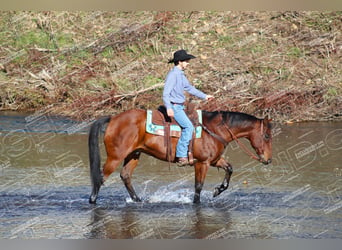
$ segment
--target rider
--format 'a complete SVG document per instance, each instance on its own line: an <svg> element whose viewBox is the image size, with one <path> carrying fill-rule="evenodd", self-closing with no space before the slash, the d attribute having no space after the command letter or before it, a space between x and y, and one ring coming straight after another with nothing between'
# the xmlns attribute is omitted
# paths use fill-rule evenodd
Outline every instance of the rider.
<svg viewBox="0 0 342 250"><path fill-rule="evenodd" d="M176 158L178 165L182 166L189 165L188 156L188 146L193 134L194 128L192 123L186 114L184 110L184 105L185 99L184 90L191 94L199 98L209 100L215 98L211 95L207 95L190 84L184 73L184 71L187 67L189 63L190 59L193 59L197 57L187 53L184 49L175 52L173 58L167 63L174 63L175 66L169 71L166 77L163 94L163 102L166 107L168 116L173 117L176 121L182 128L181 136L177 144L176 151Z"/></svg>

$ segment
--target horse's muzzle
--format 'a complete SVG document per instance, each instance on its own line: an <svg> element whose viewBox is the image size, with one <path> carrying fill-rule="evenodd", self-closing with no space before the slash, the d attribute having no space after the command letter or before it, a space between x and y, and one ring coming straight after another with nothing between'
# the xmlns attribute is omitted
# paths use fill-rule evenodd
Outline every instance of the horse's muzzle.
<svg viewBox="0 0 342 250"><path fill-rule="evenodd" d="M272 163L272 159L271 158L266 160L263 155L259 155L259 161L266 165L271 164Z"/></svg>

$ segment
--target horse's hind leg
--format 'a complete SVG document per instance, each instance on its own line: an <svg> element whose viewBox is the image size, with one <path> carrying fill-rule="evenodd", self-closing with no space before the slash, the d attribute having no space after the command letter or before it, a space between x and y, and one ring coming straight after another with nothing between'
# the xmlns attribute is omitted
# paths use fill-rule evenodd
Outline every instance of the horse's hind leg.
<svg viewBox="0 0 342 250"><path fill-rule="evenodd" d="M103 167L103 173L102 171L103 179L102 183L108 178L110 174L114 172L115 170L119 165L121 161L121 159L116 159L110 156L108 156L106 161ZM101 185L93 185L93 187L91 195L89 199L89 201L91 204L95 204L97 199L98 195Z"/></svg>
<svg viewBox="0 0 342 250"><path fill-rule="evenodd" d="M132 154L128 155L125 159L122 170L121 171L120 176L132 200L136 202L140 202L141 200L137 195L132 185L131 181L131 177L133 172L137 165L139 160L140 152L133 152Z"/></svg>
<svg viewBox="0 0 342 250"><path fill-rule="evenodd" d="M226 173L223 181L221 184L222 185L217 186L214 191L213 197L215 197L217 196L228 188L231 176L233 172L233 168L232 165L227 162L222 158L215 164L216 167L224 169Z"/></svg>

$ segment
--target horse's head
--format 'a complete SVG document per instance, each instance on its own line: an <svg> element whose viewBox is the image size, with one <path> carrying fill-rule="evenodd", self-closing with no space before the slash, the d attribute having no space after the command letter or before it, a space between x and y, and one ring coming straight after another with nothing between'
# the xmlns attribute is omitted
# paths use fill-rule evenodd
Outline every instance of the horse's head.
<svg viewBox="0 0 342 250"><path fill-rule="evenodd" d="M258 156L260 161L265 164L270 164L272 161L272 140L271 127L270 118L269 120L267 115L264 119L260 119L259 121L260 121L255 127L250 135L250 139L252 147L254 148Z"/></svg>

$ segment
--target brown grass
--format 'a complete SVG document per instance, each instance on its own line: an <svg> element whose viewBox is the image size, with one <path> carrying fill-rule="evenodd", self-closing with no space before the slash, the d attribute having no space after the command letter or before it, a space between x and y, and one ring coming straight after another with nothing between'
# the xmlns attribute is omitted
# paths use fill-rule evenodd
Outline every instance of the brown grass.
<svg viewBox="0 0 342 250"><path fill-rule="evenodd" d="M246 112L258 116L268 115L278 121L327 120L337 120L342 118L341 100L342 92L341 70L342 26L341 12L211 12L205 11L183 12L101 12L0 12L1 31L0 36L1 47L0 52L0 110L36 110L52 103L51 112L83 119L109 114L115 114L131 108L156 108L161 102L162 82L171 66L166 63L176 49L184 48L198 57L192 61L187 74L192 83L205 92L215 95L215 101L209 103L193 100L199 108L214 110L220 109Z"/></svg>

